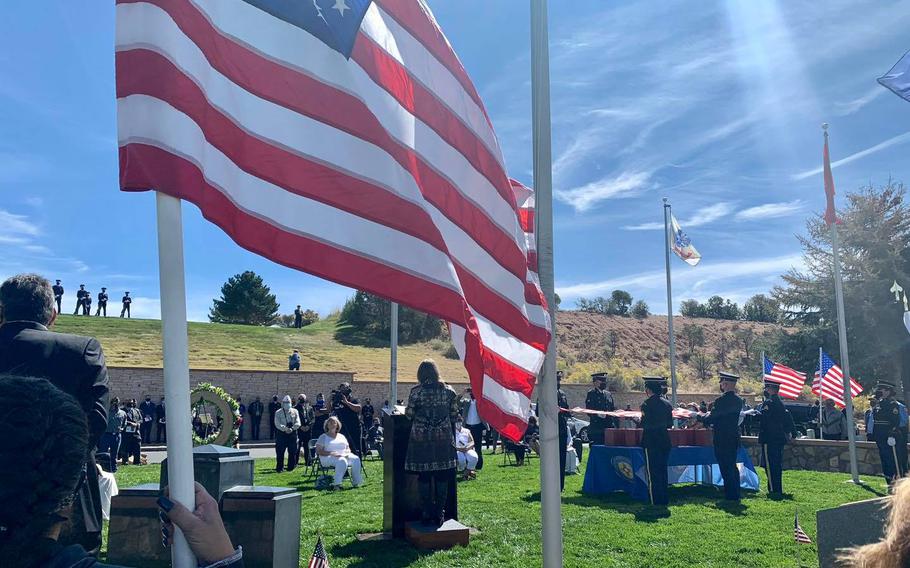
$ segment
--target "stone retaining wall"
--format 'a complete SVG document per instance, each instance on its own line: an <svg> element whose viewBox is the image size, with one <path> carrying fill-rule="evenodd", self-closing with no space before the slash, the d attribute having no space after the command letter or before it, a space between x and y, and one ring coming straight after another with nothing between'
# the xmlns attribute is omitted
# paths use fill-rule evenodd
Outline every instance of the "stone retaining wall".
<svg viewBox="0 0 910 568"><path fill-rule="evenodd" d="M785 446L783 454L784 462L783 469L796 469L829 472L850 473L850 460L848 442L811 439L796 439ZM875 442L857 441L857 462L859 473L863 475L881 475L881 463ZM761 448L756 437L743 437L743 442L757 468L760 463Z"/></svg>

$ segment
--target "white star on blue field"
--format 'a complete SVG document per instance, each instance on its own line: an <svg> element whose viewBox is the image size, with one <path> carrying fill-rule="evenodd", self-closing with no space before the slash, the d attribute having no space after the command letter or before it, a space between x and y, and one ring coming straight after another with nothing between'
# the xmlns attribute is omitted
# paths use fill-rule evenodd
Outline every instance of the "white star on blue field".
<svg viewBox="0 0 910 568"><path fill-rule="evenodd" d="M805 218L824 210L821 170L822 122L828 122L838 200L861 185L910 180L910 105L874 82L910 48L910 11L897 2L753 2L744 0L715 3L575 0L550 2L556 283L566 309L579 297L605 295L619 287L648 302L655 313L665 313L661 197L668 197L684 231L704 258L695 269L674 259L675 300L721 295L741 303L752 294L768 291L791 266L801 266L800 248L795 235L804 231ZM37 271L75 291L82 282L94 293L105 285L114 297L128 289L135 296L134 317L159 316L154 198L151 193L127 194L118 190L113 62L114 7L112 2L56 2L10 4L0 27L0 122L5 126L0 148L0 278L22 271ZM529 7L525 0L429 0L429 4L487 105L512 176L531 185L532 158L530 107ZM264 276L287 314L298 304L324 314L341 306L352 291L271 263L239 248L188 204L184 208L188 308L191 319L202 320L226 278L249 268ZM322 5L344 16L350 5L343 0L328 0Z"/></svg>

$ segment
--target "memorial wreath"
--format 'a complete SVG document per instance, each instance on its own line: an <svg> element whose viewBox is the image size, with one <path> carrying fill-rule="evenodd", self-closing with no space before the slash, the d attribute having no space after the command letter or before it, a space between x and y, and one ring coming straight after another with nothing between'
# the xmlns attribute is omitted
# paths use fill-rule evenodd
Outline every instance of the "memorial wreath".
<svg viewBox="0 0 910 568"><path fill-rule="evenodd" d="M210 444L226 446L231 446L238 437L241 420L238 403L223 389L208 383L199 383L191 392L190 396L194 422L192 433L193 442L195 446ZM204 419L199 414L199 409L205 403L211 403L222 416L222 427L204 437L200 436L196 430L196 420ZM230 417L230 426L226 428L227 417Z"/></svg>

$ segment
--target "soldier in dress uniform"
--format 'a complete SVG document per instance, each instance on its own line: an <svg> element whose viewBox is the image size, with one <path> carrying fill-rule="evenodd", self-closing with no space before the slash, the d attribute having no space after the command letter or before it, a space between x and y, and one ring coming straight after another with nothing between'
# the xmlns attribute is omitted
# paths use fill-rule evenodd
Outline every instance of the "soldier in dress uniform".
<svg viewBox="0 0 910 568"><path fill-rule="evenodd" d="M120 316L122 319L126 315L126 319L131 317L130 311L132 300L130 296L130 292L126 291L124 296L122 298L122 308Z"/></svg>
<svg viewBox="0 0 910 568"><path fill-rule="evenodd" d="M606 388L606 381L607 377L606 373L596 373L591 376L594 387L587 394L585 403L585 407L590 410L605 411L615 411L615 407L612 395ZM592 445L603 445L605 440L604 437L604 429L616 426L613 417L601 417L592 413L589 428L589 440Z"/></svg>
<svg viewBox="0 0 910 568"><path fill-rule="evenodd" d="M82 301L83 303L83 316L92 316L91 312L92 296L90 291L85 291Z"/></svg>
<svg viewBox="0 0 910 568"><path fill-rule="evenodd" d="M569 409L566 393L561 388L561 382L564 375L564 371L557 371L556 375L557 381L557 395L558 415L558 428L560 460L560 486L562 491L564 487L568 442L568 422L569 412L560 409Z"/></svg>
<svg viewBox="0 0 910 568"><path fill-rule="evenodd" d="M644 377L646 393L650 396L640 405L641 414L640 424L643 430L641 445L645 453L645 462L648 474L649 497L651 505L666 506L668 502L668 460L671 449L671 441L667 430L673 426L672 405L662 396L667 392L666 379L662 377Z"/></svg>
<svg viewBox="0 0 910 568"><path fill-rule="evenodd" d="M735 393L738 376L730 373L720 372L720 389L724 394L715 400L711 411L706 415L700 415L699 419L706 425L713 427L713 444L720 471L723 478L725 500L740 501L740 477L736 459L740 443L740 427L741 413L744 407L744 400Z"/></svg>
<svg viewBox="0 0 910 568"><path fill-rule="evenodd" d="M77 302L75 310L72 315L79 315L80 311L84 311L84 299L88 293L85 289L85 285L81 284L79 289L76 294Z"/></svg>
<svg viewBox="0 0 910 568"><path fill-rule="evenodd" d="M878 402L872 409L871 434L878 448L882 465L882 470L887 483L891 486L907 473L908 454L907 449L907 437L908 415L905 405L895 399L896 388L894 384L886 381L879 381L875 388L875 396Z"/></svg>
<svg viewBox="0 0 910 568"><path fill-rule="evenodd" d="M54 296L58 314L62 313L62 306L61 308L62 301L62 297L64 294L64 289L61 283L61 280L57 279L55 284L52 288Z"/></svg>
<svg viewBox="0 0 910 568"><path fill-rule="evenodd" d="M770 495L782 495L782 457L784 445L792 438L794 427L792 417L785 407L779 395L780 383L765 380L763 395L765 399L758 411L760 413L758 441L762 449L762 459L766 472L768 484L768 491Z"/></svg>
<svg viewBox="0 0 910 568"><path fill-rule="evenodd" d="M106 291L106 287L102 287L100 292L97 296L98 304L96 310L96 316L100 316L103 311L103 316L107 317L106 309L109 297Z"/></svg>

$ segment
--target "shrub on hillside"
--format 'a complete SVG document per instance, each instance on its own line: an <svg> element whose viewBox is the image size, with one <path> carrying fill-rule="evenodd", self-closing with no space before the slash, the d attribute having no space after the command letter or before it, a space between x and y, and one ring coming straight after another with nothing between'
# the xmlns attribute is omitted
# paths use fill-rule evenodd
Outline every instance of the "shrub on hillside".
<svg viewBox="0 0 910 568"><path fill-rule="evenodd" d="M643 319L647 318L650 314L649 307L647 303L643 300L639 300L632 306L631 310L631 314L634 318L639 319Z"/></svg>
<svg viewBox="0 0 910 568"><path fill-rule="evenodd" d="M388 339L390 335L390 301L366 292L358 291L346 302L339 317L340 323L350 326L368 336L378 339ZM398 321L399 325L398 340L403 344L425 341L443 336L443 326L439 319L414 309L399 305Z"/></svg>
<svg viewBox="0 0 910 568"><path fill-rule="evenodd" d="M320 318L318 313L313 310L307 309L302 313L302 326L307 326L320 320ZM279 326L291 328L294 327L295 317L293 313L291 314L286 314L279 316L278 321Z"/></svg>

